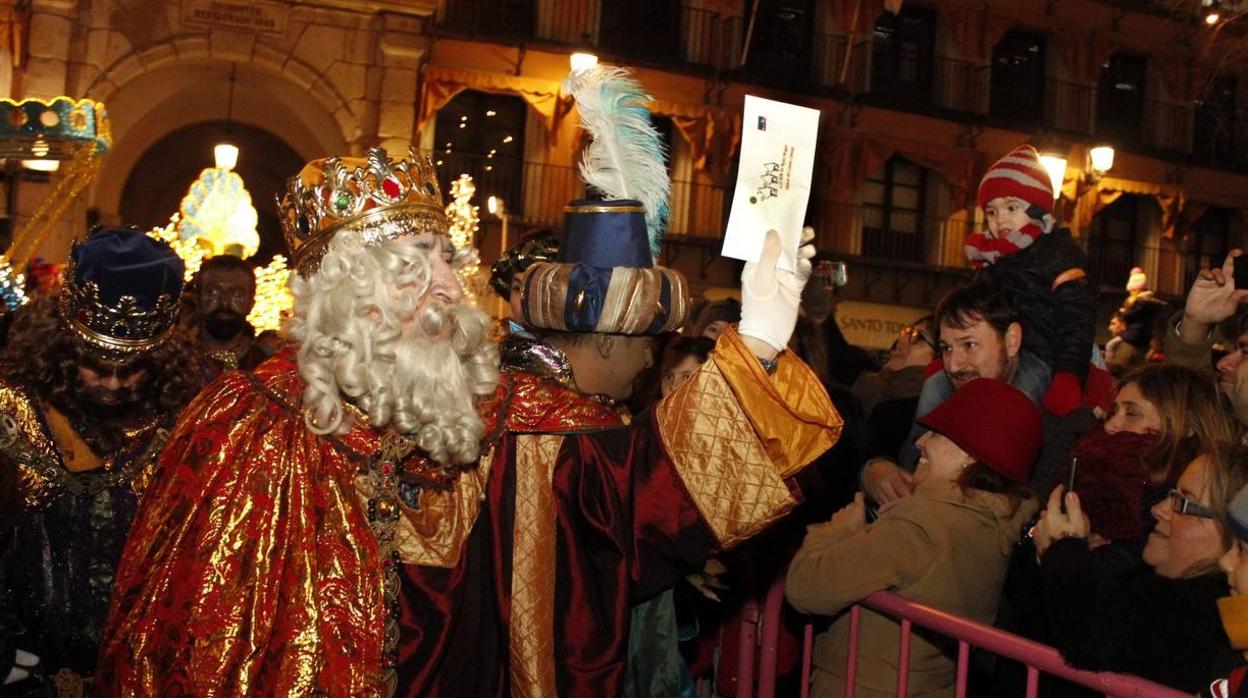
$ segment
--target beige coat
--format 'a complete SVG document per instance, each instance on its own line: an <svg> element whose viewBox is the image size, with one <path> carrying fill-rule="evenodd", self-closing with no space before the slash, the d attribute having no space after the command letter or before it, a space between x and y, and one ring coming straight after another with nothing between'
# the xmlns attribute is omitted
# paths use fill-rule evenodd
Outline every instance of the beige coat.
<svg viewBox="0 0 1248 698"><path fill-rule="evenodd" d="M883 508L879 519L857 534L830 524L812 527L790 567L787 579L787 600L801 612L834 616L875 591L892 590L914 601L986 623L993 623L1010 555L1023 526L1038 509L1036 500L1027 500L1011 515L1006 497L971 489L966 497L951 482L926 480L917 487L913 495ZM856 696L895 696L900 623L863 608L859 631ZM937 646L920 632L912 637L909 688L910 696L954 695L956 645ZM844 613L816 640L814 651L815 695L843 695L847 658L850 614Z"/></svg>

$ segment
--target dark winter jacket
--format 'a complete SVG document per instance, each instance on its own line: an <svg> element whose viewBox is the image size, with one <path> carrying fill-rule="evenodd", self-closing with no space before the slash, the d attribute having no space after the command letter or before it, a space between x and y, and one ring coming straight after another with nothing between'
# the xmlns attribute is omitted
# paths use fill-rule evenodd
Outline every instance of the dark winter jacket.
<svg viewBox="0 0 1248 698"><path fill-rule="evenodd" d="M1065 228L1060 228L1040 237L1028 247L979 270L977 278L986 277L996 283L1010 298L1022 319L1024 347L1050 366L1054 373L1063 372L1075 374L1082 383L1087 377L1095 331L1095 297L1088 281L1085 277L1067 281L1053 289L1053 284L1062 275L1072 270L1084 270L1087 256Z"/></svg>
<svg viewBox="0 0 1248 698"><path fill-rule="evenodd" d="M1168 306L1164 301L1152 297L1140 296L1130 307L1121 312L1126 328L1121 335L1124 341L1139 349L1146 351L1150 348L1151 340L1163 328L1163 320L1167 314Z"/></svg>
<svg viewBox="0 0 1248 698"><path fill-rule="evenodd" d="M1191 694L1204 688L1215 670L1216 660L1230 648L1216 604L1218 598L1226 595L1226 577L1216 572L1193 578L1168 579L1149 570L1107 576L1096 564L1084 538L1064 538L1053 542L1043 556L1040 573L1044 605L1053 642L1071 666L1092 671L1104 670L1134 674Z"/></svg>

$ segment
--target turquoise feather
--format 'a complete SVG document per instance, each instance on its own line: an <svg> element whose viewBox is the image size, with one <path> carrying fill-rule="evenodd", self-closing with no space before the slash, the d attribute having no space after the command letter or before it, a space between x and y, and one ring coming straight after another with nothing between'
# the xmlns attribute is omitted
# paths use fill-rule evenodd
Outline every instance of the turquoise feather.
<svg viewBox="0 0 1248 698"><path fill-rule="evenodd" d="M584 181L601 191L610 199L636 199L646 208L646 221L652 254L657 262L661 250L669 213L670 179L667 168L665 147L660 135L651 122L649 109L645 106L651 99L627 70L601 65L589 70L572 73L564 82L564 92L575 97L581 117L581 126L592 135L592 142L585 149L578 168Z"/></svg>

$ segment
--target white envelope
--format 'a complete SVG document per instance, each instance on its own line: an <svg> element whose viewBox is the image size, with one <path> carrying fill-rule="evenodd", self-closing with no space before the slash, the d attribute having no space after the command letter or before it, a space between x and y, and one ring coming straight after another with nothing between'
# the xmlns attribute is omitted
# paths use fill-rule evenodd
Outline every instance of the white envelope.
<svg viewBox="0 0 1248 698"><path fill-rule="evenodd" d="M776 229L784 244L778 267L788 271L795 270L796 255L810 194L820 114L817 110L747 95L745 99L739 170L722 251L723 256L754 262L758 261L767 230Z"/></svg>

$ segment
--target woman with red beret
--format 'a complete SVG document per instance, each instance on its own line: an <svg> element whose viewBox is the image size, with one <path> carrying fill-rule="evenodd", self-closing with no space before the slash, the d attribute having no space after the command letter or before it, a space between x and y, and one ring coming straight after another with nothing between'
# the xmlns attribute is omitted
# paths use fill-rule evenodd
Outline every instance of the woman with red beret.
<svg viewBox="0 0 1248 698"><path fill-rule="evenodd" d="M999 381L981 378L963 386L939 407L917 421L930 430L917 442L922 454L914 478L916 484L913 496L897 500L881 508L879 519L868 526L861 494L827 523L811 527L787 574L787 598L793 606L804 612L834 616L874 592L888 589L915 601L989 624L994 618L1009 559L1024 524L1039 507L1027 485L1042 439L1042 417L1036 406L1018 389ZM855 696L871 698L895 695L899 622L864 608L860 620ZM953 696L956 668L945 647L920 634L911 639L910 696ZM844 695L849 633L849 614L843 614L815 641L813 696Z"/></svg>

